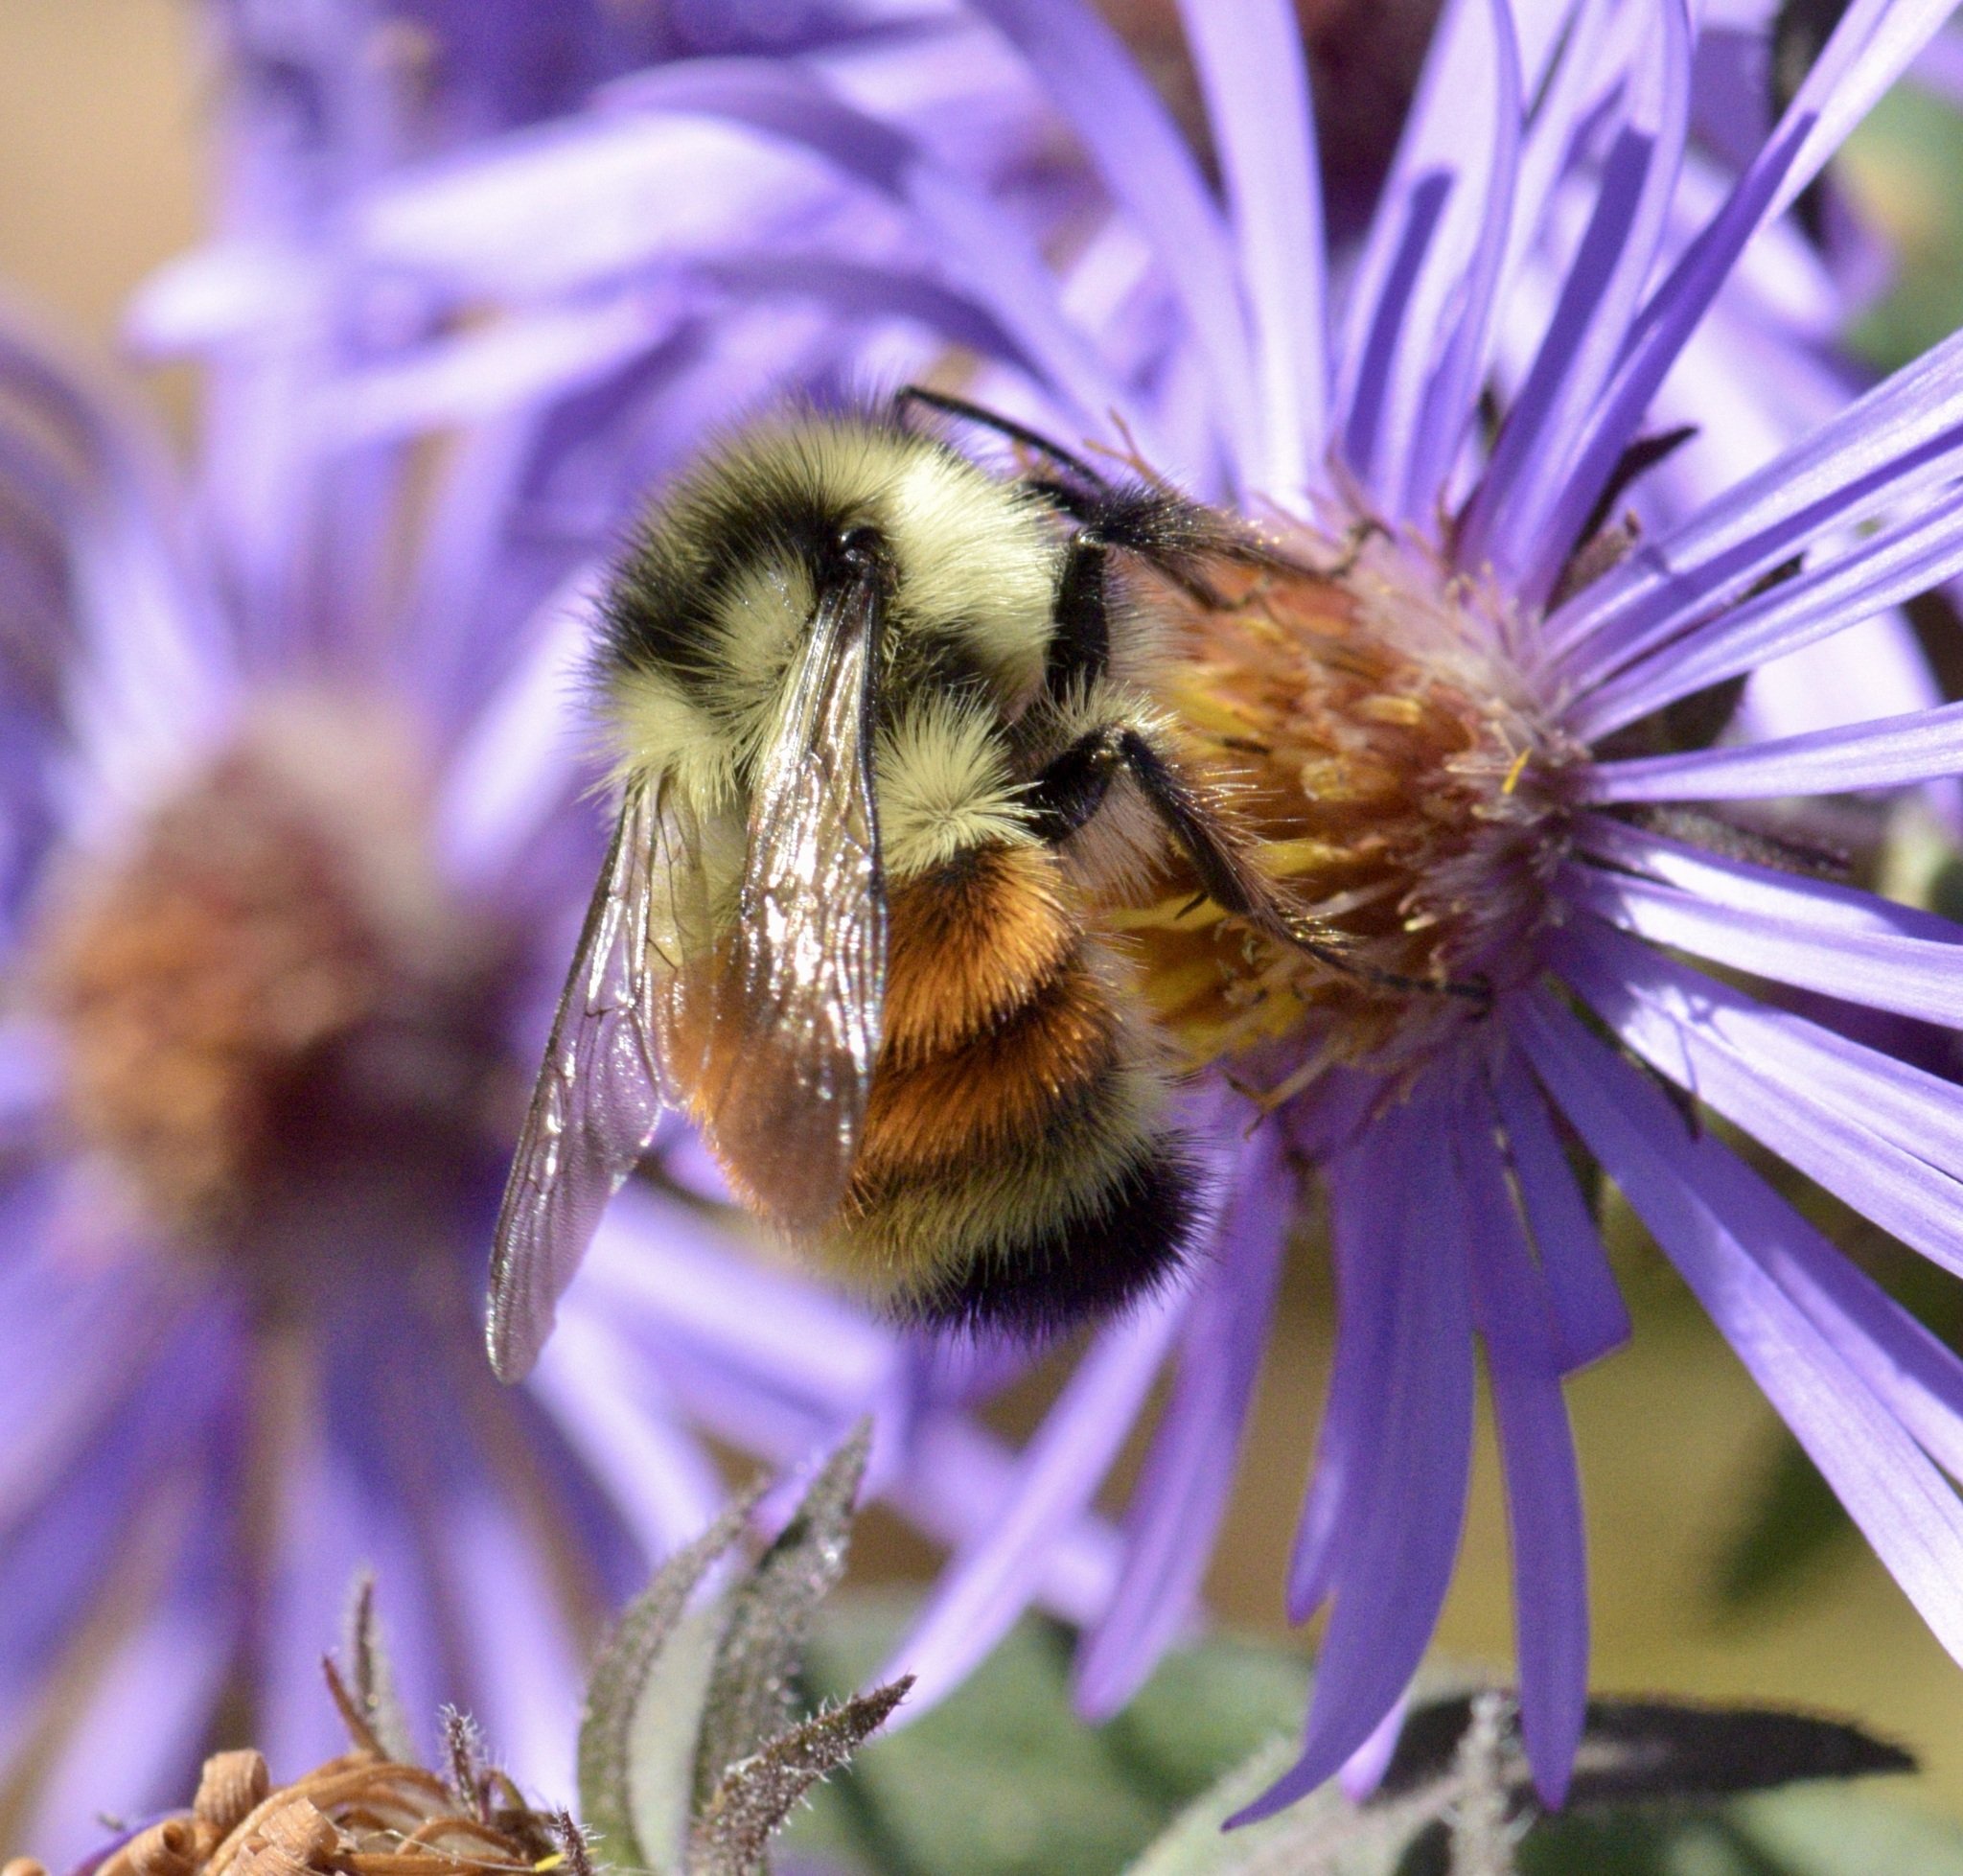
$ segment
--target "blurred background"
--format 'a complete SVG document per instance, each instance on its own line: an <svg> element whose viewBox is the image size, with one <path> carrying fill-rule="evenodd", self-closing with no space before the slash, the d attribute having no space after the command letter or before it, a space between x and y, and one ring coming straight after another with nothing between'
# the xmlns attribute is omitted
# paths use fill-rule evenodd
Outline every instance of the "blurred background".
<svg viewBox="0 0 1963 1876"><path fill-rule="evenodd" d="M1601 1689L1781 1702L1843 1712L1910 1746L1926 1766L1918 1790L1926 1801L1963 1817L1963 1671L1946 1657L1870 1553L1828 1512L1767 1405L1665 1265L1625 1232L1622 1279L1637 1323L1633 1348L1578 1378L1570 1392L1594 1540L1595 1678ZM206 89L191 9L173 0L0 0L0 278L79 343L104 357L114 352L120 304L148 271L197 235ZM1879 362L1905 356L1963 321L1963 242L1958 233L1963 125L1926 99L1888 104L1842 159L1840 180L1897 242L1903 276L1852 340ZM1280 1633L1279 1587L1327 1376L1330 1301L1312 1245L1296 1261L1227 1531L1210 1579L1216 1608L1235 1624ZM1490 1440L1484 1442L1459 1575L1440 1634L1442 1648L1471 1663L1503 1662L1511 1653L1506 1535ZM876 1517L863 1537L856 1567L868 1579L925 1575L929 1553ZM1033 1420L1041 1389L1032 1385L1004 1408ZM1135 10L1126 24L1147 41L1160 25ZM1345 12L1368 23L1371 0Z"/></svg>

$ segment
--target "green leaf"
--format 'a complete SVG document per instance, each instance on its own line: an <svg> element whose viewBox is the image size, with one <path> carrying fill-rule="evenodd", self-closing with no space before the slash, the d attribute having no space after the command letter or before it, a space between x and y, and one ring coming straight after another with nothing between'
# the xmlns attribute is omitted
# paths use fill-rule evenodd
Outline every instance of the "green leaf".
<svg viewBox="0 0 1963 1876"><path fill-rule="evenodd" d="M871 1742L855 1758L848 1777L820 1789L791 1826L786 1841L856 1869L891 1876L1117 1876L1185 1805L1265 1741L1300 1726L1307 1685L1306 1663L1283 1650L1220 1636L1169 1656L1132 1705L1109 1725L1088 1727L1069 1705L1070 1639L1054 1625L1032 1619L1020 1624L959 1691L939 1706ZM890 1655L912 1616L912 1599L890 1594L845 1597L829 1605L813 1639L805 1680L814 1692L837 1696L862 1685Z"/></svg>
<svg viewBox="0 0 1963 1876"><path fill-rule="evenodd" d="M1847 337L1852 348L1883 371L1913 359L1963 324L1963 201L1952 185L1963 158L1963 115L1927 90L1900 84L1883 97L1837 155L1833 174L1854 198L1859 212L1891 244L1897 266L1887 292L1865 312Z"/></svg>
<svg viewBox="0 0 1963 1876"><path fill-rule="evenodd" d="M710 1803L728 1769L781 1732L795 1712L794 1688L817 1609L843 1573L849 1540L854 1502L870 1446L872 1423L866 1418L821 1467L788 1523L756 1564L727 1597L722 1631L704 1700L695 1765L695 1804L699 1812Z"/></svg>
<svg viewBox="0 0 1963 1876"><path fill-rule="evenodd" d="M1721 1556L1716 1589L1721 1608L1742 1614L1793 1595L1815 1580L1834 1553L1850 1549L1858 1534L1836 1497L1805 1452L1782 1426L1777 1430L1777 1444L1745 1508L1738 1529Z"/></svg>
<svg viewBox="0 0 1963 1876"><path fill-rule="evenodd" d="M687 1834L688 1795L685 1783L678 1803L666 1802L651 1773L664 1754L649 1749L650 1733L681 1734L691 1749L697 1737L709 1654L703 1623L683 1624L687 1602L706 1571L739 1540L766 1487L761 1483L738 1496L702 1536L668 1561L642 1595L630 1605L601 1651L588 1687L578 1745L578 1775L582 1820L600 1861L616 1868L652 1872L675 1866ZM685 1633L696 1645L672 1646Z"/></svg>
<svg viewBox="0 0 1963 1876"><path fill-rule="evenodd" d="M760 1876L768 1843L811 1787L847 1760L858 1746L886 1721L912 1684L911 1676L825 1709L765 1744L757 1752L730 1768L696 1822L688 1862L689 1876Z"/></svg>

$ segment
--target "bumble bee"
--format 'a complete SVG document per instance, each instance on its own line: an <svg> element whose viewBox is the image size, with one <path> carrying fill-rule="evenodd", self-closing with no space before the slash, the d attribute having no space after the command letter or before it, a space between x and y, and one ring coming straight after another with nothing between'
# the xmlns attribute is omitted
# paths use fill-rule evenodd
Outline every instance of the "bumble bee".
<svg viewBox="0 0 1963 1876"><path fill-rule="evenodd" d="M1156 614L1119 573L1127 559L1205 603L1210 563L1270 564L1276 551L1241 523L1144 480L1114 481L1058 445L960 401L911 388L882 414L800 415L741 434L679 480L625 557L604 604L594 677L622 802L504 1194L494 1248L489 1343L506 1378L529 1369L602 1210L670 1107L695 1121L742 1203L899 1319L1043 1332L1117 1307L1166 1280L1189 1253L1197 1213L1193 1156L1168 1114L1173 1077L1103 915L1175 852L1221 911L1345 967L1329 938L1283 902L1257 864L1223 781L1183 763L1153 684L1169 648ZM998 477L910 417L923 408L1002 432L1024 453L1024 474Z"/></svg>

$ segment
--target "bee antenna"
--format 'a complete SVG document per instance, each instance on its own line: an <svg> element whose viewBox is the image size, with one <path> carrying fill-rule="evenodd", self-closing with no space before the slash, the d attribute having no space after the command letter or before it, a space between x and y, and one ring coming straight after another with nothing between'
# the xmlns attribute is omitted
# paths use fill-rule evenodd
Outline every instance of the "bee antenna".
<svg viewBox="0 0 1963 1876"><path fill-rule="evenodd" d="M1101 492L1109 488L1108 479L1083 459L1032 428L962 399L917 385L904 386L892 400L897 412L912 405L920 405L993 431L1036 452L1083 478L1091 487Z"/></svg>

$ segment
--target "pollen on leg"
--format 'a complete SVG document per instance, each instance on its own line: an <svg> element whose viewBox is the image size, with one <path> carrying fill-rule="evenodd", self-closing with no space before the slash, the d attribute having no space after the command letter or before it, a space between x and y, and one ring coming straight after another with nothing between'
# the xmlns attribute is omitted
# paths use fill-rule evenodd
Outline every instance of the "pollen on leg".
<svg viewBox="0 0 1963 1876"><path fill-rule="evenodd" d="M1420 546L1378 527L1290 538L1284 551L1299 567L1209 569L1220 602L1212 608L1169 595L1182 615L1182 655L1168 663L1162 697L1193 762L1233 788L1237 819L1256 835L1261 862L1353 972L1256 932L1196 897L1196 884L1172 866L1156 901L1111 915L1142 949L1147 998L1193 1062L1287 1051L1289 1091L1321 1068L1351 1062L1386 1069L1423 1057L1446 1027L1469 1021L1480 1006L1446 987L1505 986L1522 968L1566 841L1566 772L1579 754L1536 705L1533 686L1512 658L1512 622L1464 577L1447 577Z"/></svg>

